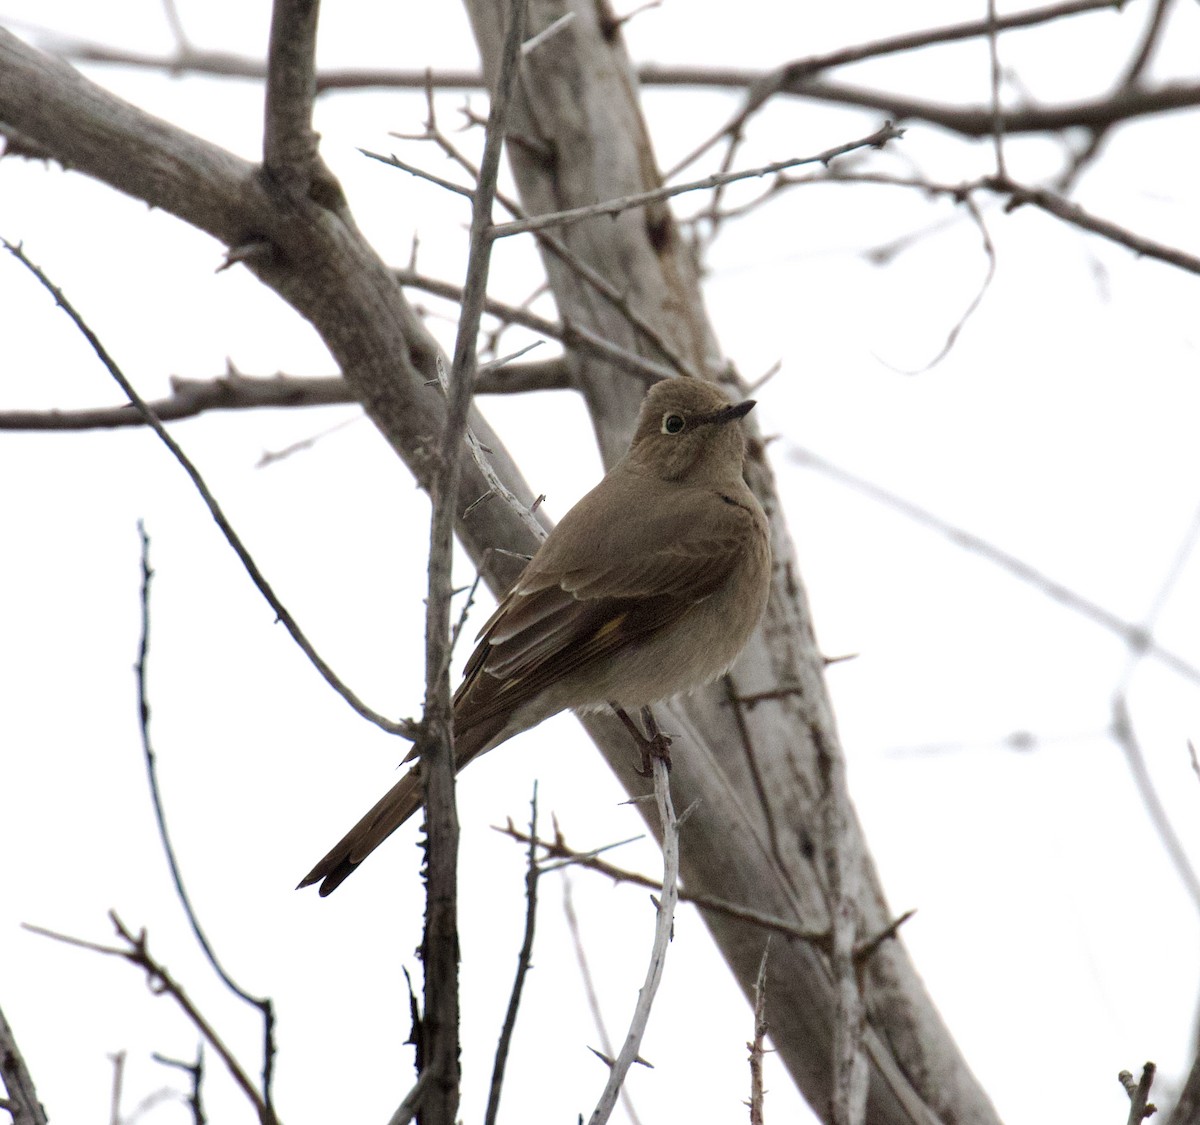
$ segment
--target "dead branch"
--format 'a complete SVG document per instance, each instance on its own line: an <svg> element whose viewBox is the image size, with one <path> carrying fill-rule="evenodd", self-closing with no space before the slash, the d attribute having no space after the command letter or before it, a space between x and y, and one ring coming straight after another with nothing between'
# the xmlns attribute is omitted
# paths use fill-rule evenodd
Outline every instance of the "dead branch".
<svg viewBox="0 0 1200 1125"><path fill-rule="evenodd" d="M254 583L297 644L329 685L360 715L388 732L406 737L413 737L412 723L389 719L370 708L339 678L314 648L274 591L225 515L199 471L135 389L87 323L61 291L25 254L21 247L0 237L0 242L47 290L87 340L100 360L148 424L183 468L208 508L210 513Z"/></svg>
<svg viewBox="0 0 1200 1125"><path fill-rule="evenodd" d="M485 1125L495 1125L508 1055L525 981L531 964L538 900L538 881L541 872L537 860L535 841L537 834L537 786L535 782L531 799L530 826L531 842L528 849L525 884L526 906L524 934L506 1013L497 1042L485 1118Z"/></svg>
<svg viewBox="0 0 1200 1125"><path fill-rule="evenodd" d="M477 336L484 307L492 245L490 234L500 159L506 133L511 92L519 63L525 24L525 0L510 3L498 78L492 97L479 179L473 198L466 279L447 395L447 406L433 488L426 621L426 704L421 724L420 767L426 802L426 921L421 950L425 980L425 1003L420 1033L422 1062L435 1076L422 1102L422 1119L430 1125L454 1125L459 1103L459 1038L457 861L459 828L454 799L454 741L449 666L451 579L458 492L462 478L460 454L467 431L475 376Z"/></svg>
<svg viewBox="0 0 1200 1125"><path fill-rule="evenodd" d="M661 822L664 869L662 897L658 900L655 934L650 961L625 1041L616 1059L611 1066L608 1080L588 1125L604 1125L610 1116L629 1069L638 1058L638 1052L661 978L668 946L671 940L675 907L678 899L679 855L679 828L670 795L668 766L660 756L652 759L655 797Z"/></svg>
<svg viewBox="0 0 1200 1125"><path fill-rule="evenodd" d="M212 379L170 377L171 395L146 404L162 422L190 419L215 410L277 409L360 404L351 387L341 376L253 376L234 371ZM67 410L0 411L0 431L73 431L146 426L145 416L131 403L116 406ZM510 365L497 371L481 371L475 394L517 394L535 391L571 389L568 370L561 356L546 360Z"/></svg>
<svg viewBox="0 0 1200 1125"><path fill-rule="evenodd" d="M752 169L729 173L719 173L686 184L667 186L589 205L500 224L494 230L493 237L498 238L560 226L601 215L614 216L626 210L642 207L690 192L712 189L742 180L776 174L792 167L817 163L827 167L838 156L866 148L881 149L891 141L901 137L904 133L888 122L867 137L836 146L816 155L791 158Z"/></svg>
<svg viewBox="0 0 1200 1125"><path fill-rule="evenodd" d="M765 1040L768 1029L766 1014L766 971L770 948L770 938L765 945L755 986L753 1029L752 1041L748 1044L751 1079L751 1092L749 1102L749 1115L750 1125L764 1125L763 1061L765 1054Z"/></svg>
<svg viewBox="0 0 1200 1125"><path fill-rule="evenodd" d="M149 559L150 538L139 520L138 529L141 541L141 579L140 596L141 631L135 668L140 735L157 830L176 894L195 938L209 964L228 990L259 1012L263 1022L262 1098L270 1114L274 1116L272 1089L276 1051L274 1006L271 998L252 995L235 982L221 963L200 922L184 883L182 873L170 836L158 779L156 759L150 736L150 708L147 675L150 644L150 587L153 574Z"/></svg>
<svg viewBox="0 0 1200 1125"><path fill-rule="evenodd" d="M1148 1101L1149 1095L1157 1069L1153 1062L1148 1062L1144 1065L1140 1081L1135 1081L1130 1071L1120 1071L1118 1078L1130 1099L1130 1109L1127 1119L1127 1125L1138 1125L1157 1111L1157 1107Z"/></svg>
<svg viewBox="0 0 1200 1125"><path fill-rule="evenodd" d="M547 859L552 858L563 861L555 866L579 866L596 872L616 881L644 887L656 893L663 891L661 883L646 876L617 867L598 858L600 852L609 848L602 848L587 852L576 851L567 845L561 833L557 831L554 841L543 839L532 840L510 822L506 827L492 826L494 830L520 843L534 843L545 852L541 861L544 868ZM806 931L786 921L708 894L680 888L679 899L706 910L748 923L770 932L828 949L830 940L828 931Z"/></svg>
<svg viewBox="0 0 1200 1125"><path fill-rule="evenodd" d="M113 910L108 914L116 932L125 944L121 946L109 946L64 934L31 924L23 924L23 929L65 944L121 959L145 971L147 985L153 994L170 996L202 1037L221 1057L236 1084L253 1107L261 1125L278 1125L278 1119L255 1087L253 1082L215 1029L201 1013L183 988L149 952L147 935L144 929L135 936Z"/></svg>
<svg viewBox="0 0 1200 1125"><path fill-rule="evenodd" d="M1133 651L1144 651L1194 685L1200 685L1200 670L1161 644L1141 626L1127 621L997 546L965 529L942 519L934 514L874 483L851 473L808 449L792 444L788 452L792 460L873 499L889 508L942 535L958 546L985 559L1038 590L1047 597L1086 618L1117 637Z"/></svg>

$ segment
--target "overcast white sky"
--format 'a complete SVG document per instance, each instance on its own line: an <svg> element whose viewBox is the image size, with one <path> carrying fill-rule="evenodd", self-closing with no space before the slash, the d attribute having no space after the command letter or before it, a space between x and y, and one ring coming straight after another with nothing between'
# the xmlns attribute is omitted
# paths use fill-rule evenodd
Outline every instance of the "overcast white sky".
<svg viewBox="0 0 1200 1125"><path fill-rule="evenodd" d="M1196 686L1151 658L1134 666L1114 636L911 520L794 463L788 451L801 445L990 541L1121 617L1138 622L1154 607L1200 505L1197 279L1024 211L987 210L997 277L945 362L919 376L975 294L987 268L978 231L949 207L894 188L808 187L729 227L710 255L706 295L725 350L751 380L780 359L782 371L757 394L824 652L858 656L829 670L854 796L895 911L919 908L904 938L966 1056L1007 1121L1120 1120L1126 1104L1115 1073L1153 1058L1165 1084L1187 1072L1197 994L1197 905L1164 855L1108 731L1112 693L1123 683L1152 779L1193 864L1200 863L1200 790L1185 744L1199 736ZM138 633L139 517L153 538L152 729L176 848L211 937L238 981L279 1006L279 1111L287 1121L386 1120L407 1087L405 965L415 973L421 914L416 825L409 825L330 901L291 890L300 875L389 783L399 751L326 689L262 603L178 468L148 434L0 434L0 517L5 532L0 593L0 853L8 860L0 913L0 995L54 1121L95 1119L109 1102L110 1052L129 1051L126 1104L178 1078L150 1061L152 1050L190 1058L196 1034L128 968L23 933L22 920L104 941L110 907L137 928L249 1060L258 1025L216 986L185 931L154 834L138 742L133 673ZM273 583L328 661L377 709L409 715L420 709L426 501L368 423L359 419L266 469L258 458L359 416L344 408L204 417L175 428ZM216 376L229 358L245 373L329 373L332 363L312 330L242 270L218 273L222 248L176 221L56 167L0 161L0 232L50 271L146 396L165 394L168 375ZM572 719L560 717L474 765L459 785L463 835L464 1121L481 1119L491 1054L520 940L522 855L487 826L525 817L533 778L571 843L588 848L640 833L640 821ZM642 1121L743 1121L751 1017L696 915L681 911L661 999L630 1088ZM738 5L668 1L627 25L634 58L756 67L888 33L984 15L984 4ZM422 97L390 92L323 98L316 122L360 223L387 257L404 262L419 232L421 268L441 278L461 277L465 203L359 156L356 147L393 148L387 130L419 131ZM566 1121L589 1111L604 1079L555 876L544 881L535 964L510 1071L507 1120ZM1079 188L1085 206L1150 236L1200 251L1193 112L1123 130ZM119 392L42 289L8 256L0 261L1 409L113 404ZM325 5L320 57L324 65L469 66L476 56L459 8L355 3ZM1009 95L1058 101L1100 94L1136 39L1147 5L1003 38L1003 61L1020 76ZM556 516L601 472L581 405L564 394L482 403ZM643 975L654 918L644 893L576 873L571 885L611 1034L620 1038ZM89 76L159 114L253 159L260 141L261 91L251 84L93 68ZM153 0L102 5L0 0L0 23L24 34L34 25L148 51L171 49L166 20ZM987 98L987 50L978 42L858 67L846 79L974 105ZM755 122L740 165L814 152L871 131L879 116L785 101ZM734 95L653 90L645 102L664 168L729 116ZM991 152L919 126L870 166L958 181L988 168ZM196 45L261 55L270 5L180 2ZM1184 660L1200 665L1200 565L1188 554L1157 616L1155 637ZM1200 15L1190 4L1175 12L1155 78L1190 74ZM531 249L508 239L492 275L495 294L520 301L538 284ZM1011 141L1009 170L1033 181L1063 156L1047 141ZM210 1054L211 1119L251 1119ZM768 1119L808 1119L785 1074L771 1070ZM658 853L644 842L615 852L614 862L656 873ZM863 251L929 229L884 269ZM452 340L450 310L421 297L443 342ZM447 171L435 152L409 147L405 157ZM452 123L462 95L443 95L438 110ZM184 1120L182 1108L160 1108L149 1120Z"/></svg>

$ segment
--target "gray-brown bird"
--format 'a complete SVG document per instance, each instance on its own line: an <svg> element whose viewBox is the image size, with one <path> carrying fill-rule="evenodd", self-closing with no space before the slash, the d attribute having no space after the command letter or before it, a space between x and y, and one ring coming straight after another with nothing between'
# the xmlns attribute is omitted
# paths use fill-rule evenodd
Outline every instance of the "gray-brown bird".
<svg viewBox="0 0 1200 1125"><path fill-rule="evenodd" d="M626 710L644 707L709 682L729 669L759 621L768 595L770 560L766 515L743 479L745 436L741 420L755 404L752 400L733 405L711 384L684 376L656 383L645 396L629 452L556 525L481 631L454 699L455 767L459 771L473 758L562 710L593 711L614 703ZM328 895L381 843L423 805L419 770L414 766L301 881L301 887L320 882L320 895Z"/></svg>

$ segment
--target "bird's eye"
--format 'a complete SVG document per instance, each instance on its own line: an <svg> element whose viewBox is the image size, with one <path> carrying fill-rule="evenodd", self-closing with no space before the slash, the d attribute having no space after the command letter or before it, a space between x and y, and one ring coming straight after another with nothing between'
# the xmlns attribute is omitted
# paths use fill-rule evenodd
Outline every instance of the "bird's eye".
<svg viewBox="0 0 1200 1125"><path fill-rule="evenodd" d="M664 416L662 424L662 432L668 434L678 434L685 428L685 421L683 417L677 414L669 413Z"/></svg>

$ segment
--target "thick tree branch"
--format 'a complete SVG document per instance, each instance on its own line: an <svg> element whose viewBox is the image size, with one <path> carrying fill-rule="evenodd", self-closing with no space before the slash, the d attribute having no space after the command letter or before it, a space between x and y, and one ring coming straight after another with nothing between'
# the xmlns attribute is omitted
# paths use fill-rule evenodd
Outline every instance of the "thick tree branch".
<svg viewBox="0 0 1200 1125"><path fill-rule="evenodd" d="M248 262L248 267L315 325L365 409L425 489L431 485L433 437L440 432L446 403L435 384L437 346L404 298L396 279L342 214L308 198L288 203L271 195L253 165L141 111L86 80L65 63L42 54L0 28L0 120L52 150L59 161L185 220L231 247L262 239L270 252ZM516 565L501 560L528 552L535 543L526 530L498 510L485 508L459 527L459 536L477 563L490 558L489 581L502 588L515 576ZM524 503L534 498L497 437L480 416L472 416L471 427L493 452L492 466L514 485ZM487 488L474 463L464 466L464 492L479 495Z"/></svg>
<svg viewBox="0 0 1200 1125"><path fill-rule="evenodd" d="M318 139L312 128L312 109L316 92L315 59L319 0L275 0L273 6L267 68L263 162L266 173L287 190L303 193L309 189L317 157Z"/></svg>

